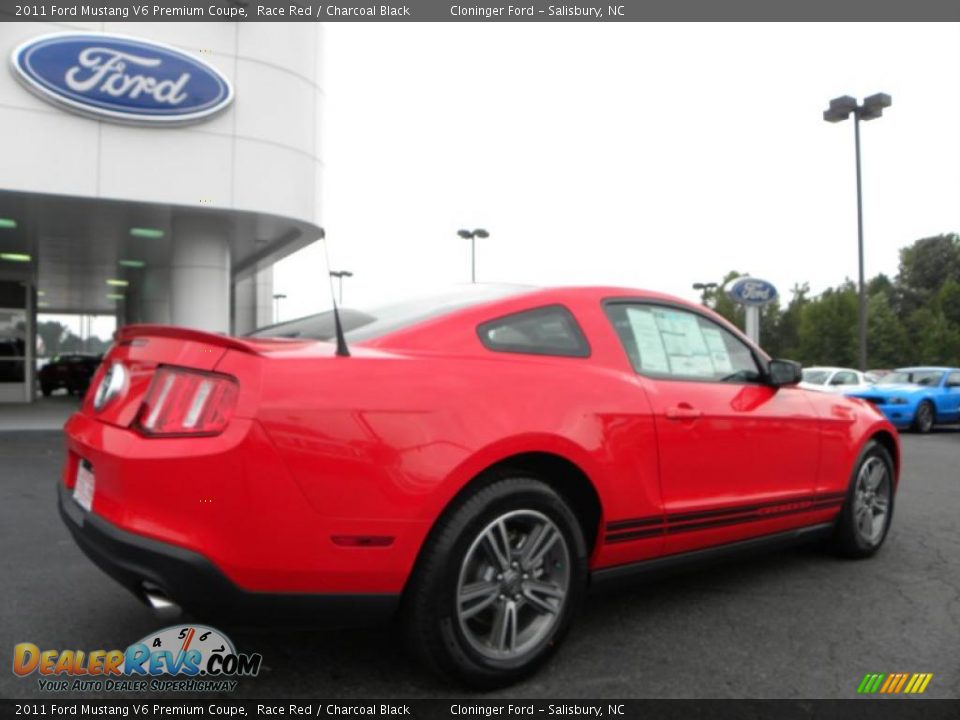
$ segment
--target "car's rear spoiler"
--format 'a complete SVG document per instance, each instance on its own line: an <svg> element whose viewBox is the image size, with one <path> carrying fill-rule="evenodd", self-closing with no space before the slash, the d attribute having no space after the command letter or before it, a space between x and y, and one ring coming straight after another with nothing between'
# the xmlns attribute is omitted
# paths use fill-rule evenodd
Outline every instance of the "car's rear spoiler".
<svg viewBox="0 0 960 720"><path fill-rule="evenodd" d="M302 340L279 338L252 338L248 340L227 335L188 328L156 324L133 324L122 327L115 332L114 339L117 344L121 345L134 343L138 339L153 337L170 338L202 343L253 354L257 354L272 349L287 349L293 346L314 343Z"/></svg>

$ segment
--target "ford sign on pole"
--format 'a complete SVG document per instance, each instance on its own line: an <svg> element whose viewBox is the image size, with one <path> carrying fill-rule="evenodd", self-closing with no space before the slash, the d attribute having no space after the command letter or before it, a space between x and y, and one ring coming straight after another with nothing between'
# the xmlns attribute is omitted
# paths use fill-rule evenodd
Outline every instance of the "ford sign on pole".
<svg viewBox="0 0 960 720"><path fill-rule="evenodd" d="M778 293L774 285L767 281L750 277L740 277L730 282L725 288L726 293L734 302L745 306L746 312L746 335L756 343L759 343L759 311L761 307L773 302L778 297Z"/></svg>
<svg viewBox="0 0 960 720"><path fill-rule="evenodd" d="M131 124L170 126L200 121L224 109L233 100L233 90L229 81L210 65L180 50L159 43L105 33L58 33L33 39L16 48L10 58L14 72L27 87L44 99L72 111L96 118Z"/></svg>

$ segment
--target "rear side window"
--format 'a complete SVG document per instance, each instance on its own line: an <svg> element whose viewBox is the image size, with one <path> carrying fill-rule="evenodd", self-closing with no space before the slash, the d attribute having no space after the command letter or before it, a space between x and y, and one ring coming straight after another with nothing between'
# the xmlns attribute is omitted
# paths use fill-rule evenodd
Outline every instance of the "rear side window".
<svg viewBox="0 0 960 720"><path fill-rule="evenodd" d="M478 326L478 334L483 345L491 351L572 357L589 357L590 348L578 324L570 311L562 306L554 305L521 312L495 319Z"/></svg>

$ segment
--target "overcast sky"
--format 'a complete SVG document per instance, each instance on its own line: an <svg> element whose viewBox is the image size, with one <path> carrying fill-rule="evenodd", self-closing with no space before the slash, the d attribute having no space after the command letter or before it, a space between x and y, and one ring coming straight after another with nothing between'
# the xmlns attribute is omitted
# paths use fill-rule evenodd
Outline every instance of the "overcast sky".
<svg viewBox="0 0 960 720"><path fill-rule="evenodd" d="M898 248L918 238L960 228L960 26L945 24L584 24L511 23L413 24L334 23L325 25L325 71L323 224L329 234L332 265L355 272L345 287L345 304L365 305L469 279L469 243L455 237L457 228L483 226L492 236L478 246L478 280L546 284L613 284L656 289L694 298L690 283L719 279L730 269L746 271L774 282L786 297L793 284L808 281L815 292L857 275L853 124L826 124L820 117L830 97L887 92L894 102L882 119L862 125L867 274L896 272ZM288 295L280 312L288 318L329 305L316 281L323 253L315 246L278 265L275 289Z"/></svg>

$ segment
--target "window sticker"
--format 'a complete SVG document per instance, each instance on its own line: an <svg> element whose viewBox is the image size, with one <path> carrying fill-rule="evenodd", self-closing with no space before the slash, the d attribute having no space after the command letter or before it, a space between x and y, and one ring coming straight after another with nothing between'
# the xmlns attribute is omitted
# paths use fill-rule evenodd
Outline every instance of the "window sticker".
<svg viewBox="0 0 960 720"><path fill-rule="evenodd" d="M713 328L701 328L703 337L710 352L710 356L713 364L714 372L723 376L733 373L733 365L725 342L719 329Z"/></svg>
<svg viewBox="0 0 960 720"><path fill-rule="evenodd" d="M650 310L630 307L626 311L627 317L634 335L634 339L640 361L640 369L645 371L661 373L669 373L671 369L657 325Z"/></svg>
<svg viewBox="0 0 960 720"><path fill-rule="evenodd" d="M708 349L695 315L684 312L658 308L653 311L670 365L673 374L695 377L708 377L714 374L710 351Z"/></svg>

